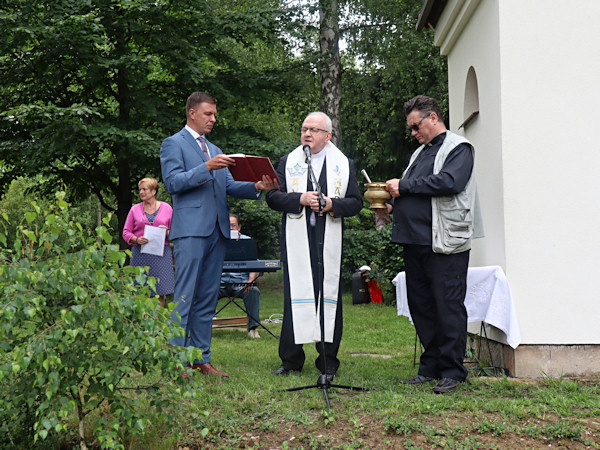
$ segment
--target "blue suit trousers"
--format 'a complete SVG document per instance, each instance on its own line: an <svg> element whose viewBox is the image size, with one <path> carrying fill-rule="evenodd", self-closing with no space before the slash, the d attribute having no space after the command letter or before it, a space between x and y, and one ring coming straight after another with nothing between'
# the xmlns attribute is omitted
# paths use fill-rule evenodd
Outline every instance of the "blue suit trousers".
<svg viewBox="0 0 600 450"><path fill-rule="evenodd" d="M172 340L171 344L186 347L191 346L202 349L202 363L210 363L212 331L212 321L216 309L227 240L216 225L211 235L204 237L182 237L173 240L175 267L175 279L174 300L176 304L172 314L172 320L179 323L185 332L184 336ZM200 360L195 360L192 364L199 364Z"/></svg>

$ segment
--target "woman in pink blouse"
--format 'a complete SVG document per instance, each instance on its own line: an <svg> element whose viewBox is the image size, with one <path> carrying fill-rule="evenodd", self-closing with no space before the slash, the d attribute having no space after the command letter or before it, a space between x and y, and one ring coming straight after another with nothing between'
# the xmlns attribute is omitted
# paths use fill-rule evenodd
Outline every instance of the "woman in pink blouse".
<svg viewBox="0 0 600 450"><path fill-rule="evenodd" d="M165 296L174 292L174 276L172 252L168 240L169 230L171 226L172 214L172 209L169 204L156 200L159 185L155 178L143 178L138 184L140 198L142 202L135 205L129 211L122 234L125 241L132 245L132 255L130 263L133 266L145 266L149 267L148 275L157 278L156 292L152 291L153 295L158 295L160 305L165 306ZM148 237L144 236L145 226L152 226L166 229L166 236L163 255L159 256L141 252L141 246L149 242Z"/></svg>

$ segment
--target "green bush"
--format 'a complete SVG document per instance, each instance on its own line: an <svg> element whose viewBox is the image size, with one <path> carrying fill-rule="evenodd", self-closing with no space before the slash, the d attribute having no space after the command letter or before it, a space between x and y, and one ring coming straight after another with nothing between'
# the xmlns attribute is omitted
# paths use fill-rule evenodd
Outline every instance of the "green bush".
<svg viewBox="0 0 600 450"><path fill-rule="evenodd" d="M229 205L230 212L236 214L239 218L242 228L242 233L251 237L256 241L259 259L280 259L280 249L279 244L280 232L281 212L275 211L269 208L264 198L264 192L262 200L254 201L245 199L229 198Z"/></svg>
<svg viewBox="0 0 600 450"><path fill-rule="evenodd" d="M31 214L31 202L36 200L39 204L52 203L55 193L50 194L48 198L37 189L43 179L42 175L32 178L19 178L12 181L0 198L0 214L6 214L10 225L6 234L7 240L6 247L12 248L17 231L17 226L26 214ZM69 208L71 217L77 217L77 221L85 228L93 230L99 223L98 215L107 216L106 209L102 208L98 212L99 204L95 196L90 195ZM109 228L114 237L118 238L119 234L112 230L117 230L117 220L113 215ZM42 214L35 221L30 223L28 227L34 230L44 222Z"/></svg>
<svg viewBox="0 0 600 450"><path fill-rule="evenodd" d="M124 266L126 254L118 250L105 226L97 227L95 236L70 219L69 208L61 191L56 205L42 207L33 201L20 226L9 225L7 214L2 214L0 225L0 447L30 447L41 440L52 441L77 439L82 449L90 439L85 432L94 416L93 433L97 444L103 448L123 448L122 441L129 436L144 433L149 423L149 413L167 423L175 423L182 396L196 396L195 385L180 377L182 362L198 356L198 351L190 349L179 353L168 344L168 338L183 331L169 320L169 311L159 307L155 298L150 298L148 288L134 285L134 281L154 285L155 280L147 277L144 268ZM10 226L17 230L12 245L8 246L7 234Z"/></svg>
<svg viewBox="0 0 600 450"><path fill-rule="evenodd" d="M35 185L35 180L21 178L12 181L0 199L0 212L10 224L16 224L24 218L26 214L30 214L30 209L27 204L34 198L28 191ZM12 247L17 233L17 226L7 228L5 233L6 241L5 245ZM35 223L30 223L30 228L34 229L43 224L42 218L37 218Z"/></svg>
<svg viewBox="0 0 600 450"><path fill-rule="evenodd" d="M395 299L395 289L391 282L398 272L404 270L402 246L391 242L392 223L376 230L374 223L374 213L364 207L360 214L355 217L346 220L346 229L344 233L344 252L342 270L343 280L350 280L353 273L360 267L364 265L370 266L369 278L378 281L382 290L385 303L393 303Z"/></svg>

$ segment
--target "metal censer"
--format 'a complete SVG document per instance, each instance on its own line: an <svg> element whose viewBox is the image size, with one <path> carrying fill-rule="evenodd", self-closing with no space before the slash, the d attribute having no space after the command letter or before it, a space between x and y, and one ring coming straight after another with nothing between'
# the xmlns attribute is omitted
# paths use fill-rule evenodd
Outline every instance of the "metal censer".
<svg viewBox="0 0 600 450"><path fill-rule="evenodd" d="M370 182L365 184L367 190L364 195L365 199L370 203L370 209L387 209L386 202L391 199L390 193L385 190L386 184L385 182Z"/></svg>

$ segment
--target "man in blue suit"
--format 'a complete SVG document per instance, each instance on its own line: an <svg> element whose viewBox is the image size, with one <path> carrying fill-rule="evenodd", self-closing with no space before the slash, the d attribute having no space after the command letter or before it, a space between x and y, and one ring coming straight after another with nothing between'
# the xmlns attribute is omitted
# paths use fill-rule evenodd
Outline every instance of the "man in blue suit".
<svg viewBox="0 0 600 450"><path fill-rule="evenodd" d="M176 274L174 297L176 304L172 317L185 331L184 336L173 340L172 344L185 347L190 346L202 349L202 360L194 360L191 367L205 374L227 377L227 373L216 370L211 363L212 319L215 313L227 239L230 235L230 228L227 195L243 198L260 199L260 190L272 190L276 185L270 177L265 177L258 183L234 181L227 167L235 164L233 159L223 154L220 149L206 140L205 135L211 131L216 120L216 99L205 92L193 92L186 102L187 124L182 130L164 141L161 147L161 163L163 180L173 199L173 216L169 237L173 243Z"/></svg>

